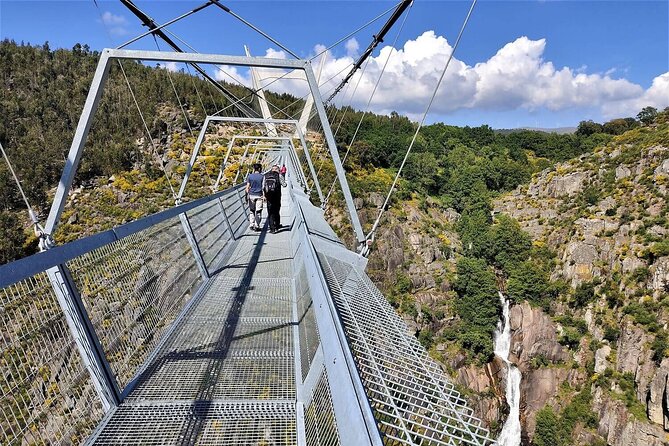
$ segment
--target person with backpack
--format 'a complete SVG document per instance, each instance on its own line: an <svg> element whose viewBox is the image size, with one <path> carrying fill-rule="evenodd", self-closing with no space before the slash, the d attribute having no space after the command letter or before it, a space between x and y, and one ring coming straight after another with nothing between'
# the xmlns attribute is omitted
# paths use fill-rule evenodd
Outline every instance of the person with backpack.
<svg viewBox="0 0 669 446"><path fill-rule="evenodd" d="M263 184L264 178L261 172L262 167L260 163L253 164L253 173L249 174L247 178L246 191L250 212L249 218L251 230L259 231L263 205Z"/></svg>
<svg viewBox="0 0 669 446"><path fill-rule="evenodd" d="M270 231L271 233L275 233L281 229L280 218L281 194L281 188L286 186L285 180L283 178L280 174L279 166L274 164L270 172L266 173L263 180L262 190L267 203L268 219Z"/></svg>

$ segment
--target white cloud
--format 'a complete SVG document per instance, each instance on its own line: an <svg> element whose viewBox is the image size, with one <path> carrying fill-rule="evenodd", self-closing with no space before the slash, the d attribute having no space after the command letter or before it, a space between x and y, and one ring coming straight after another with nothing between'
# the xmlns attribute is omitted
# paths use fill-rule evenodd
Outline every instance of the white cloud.
<svg viewBox="0 0 669 446"><path fill-rule="evenodd" d="M130 34L127 28L128 24L127 19L121 15L116 15L106 10L101 16L101 21L104 25L108 29L110 34L114 36L124 36Z"/></svg>
<svg viewBox="0 0 669 446"><path fill-rule="evenodd" d="M163 63L162 68L163 68L171 72L177 72L179 69L178 64L175 62L165 62L167 63Z"/></svg>
<svg viewBox="0 0 669 446"><path fill-rule="evenodd" d="M619 101L613 101L607 104L603 108L603 115L608 118L627 116L635 116L643 108L647 106L651 106L661 110L669 105L669 72L668 72L654 78L651 86L639 96Z"/></svg>
<svg viewBox="0 0 669 446"><path fill-rule="evenodd" d="M353 37L353 38L349 39L345 44L346 51L348 56L355 57L358 55L359 45L358 41Z"/></svg>
<svg viewBox="0 0 669 446"><path fill-rule="evenodd" d="M620 71L613 68L603 73L587 74L587 66L557 68L551 61L543 60L547 43L545 39L532 40L527 37L520 37L502 46L489 60L470 65L454 57L451 62L430 113L443 114L463 109L490 111L503 111L523 110L531 112L541 110L560 111L574 109L598 109L605 117L632 116L648 104L662 109L669 105L669 72L658 76L648 90L623 78L612 78L613 74ZM372 111L386 113L394 110L415 117L420 116L430 97L452 49L447 39L427 30L415 39L407 41L401 48L383 47L377 57L371 57L364 74L358 71L336 98L335 103L351 103L358 108L364 108L389 54L390 60L372 102ZM347 54L336 58L329 51L320 82L335 77L320 88L325 99L347 72L355 59L354 53L359 48L352 38L346 44ZM290 79L273 83L268 89L280 92L289 92L302 97L307 91L306 81ZM267 49L266 57L286 58L285 52ZM319 45L314 50L317 55L325 48ZM314 60L313 67L317 71L320 61ZM358 84L355 97L350 97Z"/></svg>

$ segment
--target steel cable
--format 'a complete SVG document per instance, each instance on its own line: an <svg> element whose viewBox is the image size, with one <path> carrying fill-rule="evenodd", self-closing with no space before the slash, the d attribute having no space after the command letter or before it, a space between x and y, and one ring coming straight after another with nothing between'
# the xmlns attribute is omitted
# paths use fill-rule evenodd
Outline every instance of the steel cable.
<svg viewBox="0 0 669 446"><path fill-rule="evenodd" d="M419 124L404 157L385 200L373 225L372 228L366 237L367 241L373 241L375 233L392 194L394 190L400 175L418 135L423 125L427 115L432 105L450 63L457 48L477 1L478 0L472 0L472 3L459 32L457 38L444 67Z"/></svg>

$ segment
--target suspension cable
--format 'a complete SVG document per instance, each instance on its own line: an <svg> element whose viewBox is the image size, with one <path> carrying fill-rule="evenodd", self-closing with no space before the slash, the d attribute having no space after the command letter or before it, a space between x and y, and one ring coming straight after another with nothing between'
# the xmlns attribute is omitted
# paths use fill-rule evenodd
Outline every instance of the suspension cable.
<svg viewBox="0 0 669 446"><path fill-rule="evenodd" d="M123 66L120 60L118 60L118 63L135 105L141 119L148 138L154 154L159 160L161 168L164 174L174 199L177 200L177 195L165 168L165 166L161 156L159 155L156 147L154 143L142 112L130 83Z"/></svg>
<svg viewBox="0 0 669 446"><path fill-rule="evenodd" d="M374 50L383 40L385 36L394 24L408 7L413 4L413 0L403 0L397 7L391 16L386 22L378 33L374 35L372 41L367 48L355 63L351 70L341 82L339 86L335 90L324 103L327 103L335 97L341 89L352 77L356 71L360 68L361 64L371 56Z"/></svg>
<svg viewBox="0 0 669 446"><path fill-rule="evenodd" d="M409 7L409 9L403 20L391 46L391 49L387 57L367 103L364 111L359 121L356 129L352 137L342 161L342 167L344 166L350 152L353 144L356 139L362 123L367 113L369 112L371 103L380 84L380 82L384 74L397 43L402 32L407 19L411 11L413 3ZM327 204L334 190L337 181L336 177L331 185L328 193L326 196L324 203L324 207L327 207Z"/></svg>
<svg viewBox="0 0 669 446"><path fill-rule="evenodd" d="M152 33L155 38L155 32L161 29L185 18L213 4L214 4L213 0L210 0L205 3L167 22L141 34L117 47L117 49L121 49L137 41Z"/></svg>
<svg viewBox="0 0 669 446"><path fill-rule="evenodd" d="M348 34L326 48L316 55L309 59L310 61L316 58L327 51L335 47L344 41L366 28L379 19L387 14L394 9L403 2L399 2L399 3L386 10L360 27Z"/></svg>
<svg viewBox="0 0 669 446"><path fill-rule="evenodd" d="M384 202L374 223L371 230L366 237L366 240L373 241L374 237L382 216L390 199L403 168L406 162L420 130L422 127L434 100L455 52L457 48L470 17L476 4L477 0L472 0L472 3L461 28L443 70L437 83L423 115L404 157Z"/></svg>
<svg viewBox="0 0 669 446"><path fill-rule="evenodd" d="M237 19L269 40L294 57L294 58L299 59L299 57L293 52L263 31L232 11L226 6L221 4L218 0L212 0L215 5L224 11L228 13Z"/></svg>
<svg viewBox="0 0 669 446"><path fill-rule="evenodd" d="M9 158L4 149L0 141L0 151L2 154L11 173L15 183L18 189L27 208L28 213L31 220L35 228L36 233L40 233L37 231L43 231L43 229L40 225L39 221L28 200L20 181L17 176L14 170Z"/></svg>
<svg viewBox="0 0 669 446"><path fill-rule="evenodd" d="M121 3L127 8L146 26L156 35L166 42L173 49L178 52L185 52L161 29L156 29L157 26L154 20L142 11L130 0L120 0ZM190 63L193 67L198 72L221 92L225 96L229 99L230 93L224 86L220 84L214 79L201 67L196 63ZM238 102L235 102L241 112L249 116L258 117L258 114L252 109Z"/></svg>

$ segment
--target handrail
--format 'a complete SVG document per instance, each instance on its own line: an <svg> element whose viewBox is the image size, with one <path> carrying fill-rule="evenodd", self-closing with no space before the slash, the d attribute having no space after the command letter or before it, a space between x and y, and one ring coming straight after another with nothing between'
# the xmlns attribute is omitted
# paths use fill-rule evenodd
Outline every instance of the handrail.
<svg viewBox="0 0 669 446"><path fill-rule="evenodd" d="M0 265L0 288L6 287L55 266L60 265L93 250L109 244L136 233L163 221L183 213L214 200L232 194L245 185L241 184L193 201L176 206L165 210L93 235L88 236L15 261L4 265Z"/></svg>

